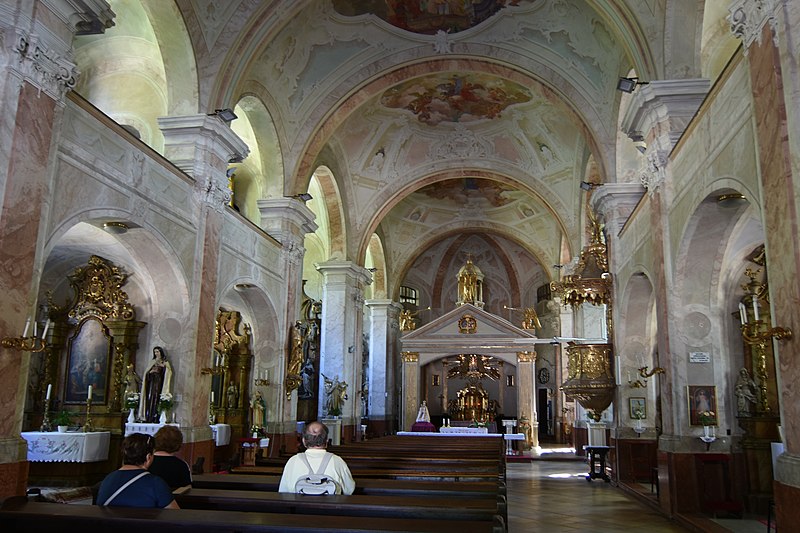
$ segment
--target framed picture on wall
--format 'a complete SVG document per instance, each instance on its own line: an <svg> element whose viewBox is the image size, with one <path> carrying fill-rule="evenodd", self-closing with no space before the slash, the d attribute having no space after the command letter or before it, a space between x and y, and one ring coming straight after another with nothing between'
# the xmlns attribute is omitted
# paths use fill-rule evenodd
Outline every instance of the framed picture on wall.
<svg viewBox="0 0 800 533"><path fill-rule="evenodd" d="M440 386L440 375L438 374L433 374L432 377L432 386L436 387L439 386Z"/></svg>
<svg viewBox="0 0 800 533"><path fill-rule="evenodd" d="M629 415L631 419L647 419L646 404L646 399L643 397L629 397Z"/></svg>
<svg viewBox="0 0 800 533"><path fill-rule="evenodd" d="M695 426L717 426L716 386L706 385L688 385L687 389L689 416L690 425Z"/></svg>
<svg viewBox="0 0 800 533"><path fill-rule="evenodd" d="M82 404L86 402L88 394L88 386L92 385L92 396L94 404L105 404L107 400L107 386L113 343L106 327L100 320L91 317L83 320L78 327L74 336L69 339L64 400L64 404Z"/></svg>

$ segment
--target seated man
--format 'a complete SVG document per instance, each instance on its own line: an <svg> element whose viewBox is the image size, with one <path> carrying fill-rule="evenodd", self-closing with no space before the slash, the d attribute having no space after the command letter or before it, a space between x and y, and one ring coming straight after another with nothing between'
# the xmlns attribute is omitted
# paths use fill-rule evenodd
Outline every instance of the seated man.
<svg viewBox="0 0 800 533"><path fill-rule="evenodd" d="M294 493L297 481L310 473L310 469L316 474L327 454L331 456L323 473L338 484L337 495L341 489L341 494L350 495L354 492L355 482L347 465L343 459L336 455L326 451L328 439L328 428L320 422L316 421L310 423L305 427L302 438L304 446L308 449L303 453L299 453L289 459L286 464L280 481L279 492L288 493Z"/></svg>

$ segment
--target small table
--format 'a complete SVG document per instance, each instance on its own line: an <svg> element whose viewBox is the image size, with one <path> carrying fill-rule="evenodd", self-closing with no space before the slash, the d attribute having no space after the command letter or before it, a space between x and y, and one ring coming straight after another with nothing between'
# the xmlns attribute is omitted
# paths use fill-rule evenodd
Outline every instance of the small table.
<svg viewBox="0 0 800 533"><path fill-rule="evenodd" d="M27 456L28 461L35 462L75 462L84 463L104 461L108 459L110 439L110 431L101 432L24 432L20 434L27 442L28 451Z"/></svg>
<svg viewBox="0 0 800 533"><path fill-rule="evenodd" d="M124 436L126 437L134 433L141 433L149 435L154 435L159 429L165 425L171 425L179 428L179 424L143 423L126 423Z"/></svg>
<svg viewBox="0 0 800 533"><path fill-rule="evenodd" d="M215 446L225 446L230 444L231 432L231 426L228 424L214 424L210 426L212 431L212 437L215 442Z"/></svg>
<svg viewBox="0 0 800 533"><path fill-rule="evenodd" d="M610 477L606 474L605 465L606 457L610 449L610 446L584 446L583 449L588 452L590 465L590 470L586 478L589 483L594 479L601 478L606 482L610 482Z"/></svg>
<svg viewBox="0 0 800 533"><path fill-rule="evenodd" d="M524 433L507 433L503 435L506 445L506 455L516 455L512 445L512 441L523 441L527 438Z"/></svg>
<svg viewBox="0 0 800 533"><path fill-rule="evenodd" d="M249 437L239 438L239 442L241 453L241 464L244 466L255 466L256 462L256 457L260 448L260 443L261 439Z"/></svg>

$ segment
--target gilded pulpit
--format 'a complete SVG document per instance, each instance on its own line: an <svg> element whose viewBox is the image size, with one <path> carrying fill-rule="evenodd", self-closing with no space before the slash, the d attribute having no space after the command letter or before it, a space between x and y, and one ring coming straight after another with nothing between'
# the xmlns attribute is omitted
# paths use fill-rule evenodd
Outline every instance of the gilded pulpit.
<svg viewBox="0 0 800 533"><path fill-rule="evenodd" d="M250 435L249 392L249 381L253 356L250 349L251 337L250 325L242 323L242 317L239 311L220 309L217 316L215 328L214 349L215 366L212 372L211 407L217 422L230 425L232 441Z"/></svg>

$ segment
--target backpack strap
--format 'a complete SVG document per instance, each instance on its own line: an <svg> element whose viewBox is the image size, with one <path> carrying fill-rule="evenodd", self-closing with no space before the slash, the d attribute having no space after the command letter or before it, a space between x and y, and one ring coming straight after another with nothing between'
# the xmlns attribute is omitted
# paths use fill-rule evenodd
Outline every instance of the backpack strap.
<svg viewBox="0 0 800 533"><path fill-rule="evenodd" d="M110 502L114 499L123 491L129 486L139 479L150 473L148 471L144 471L139 474L131 479L120 487L101 505L108 506Z"/></svg>
<svg viewBox="0 0 800 533"><path fill-rule="evenodd" d="M329 452L326 452L319 468L318 469L317 473L318 475L322 475L324 474L328 464L329 463L331 459L333 454Z"/></svg>
<svg viewBox="0 0 800 533"><path fill-rule="evenodd" d="M297 455L299 455L301 459L301 461L305 464L308 469L309 476L314 474L314 472L309 462L305 453L301 453Z"/></svg>

